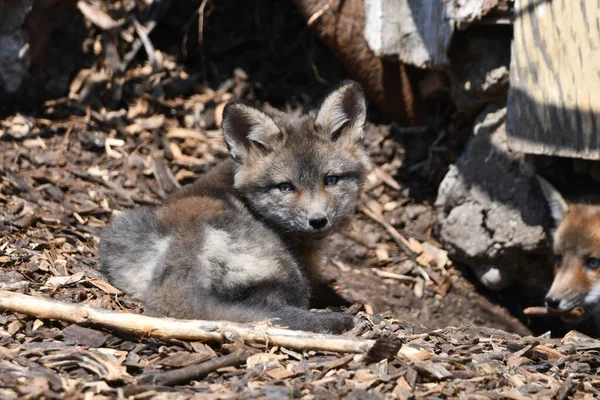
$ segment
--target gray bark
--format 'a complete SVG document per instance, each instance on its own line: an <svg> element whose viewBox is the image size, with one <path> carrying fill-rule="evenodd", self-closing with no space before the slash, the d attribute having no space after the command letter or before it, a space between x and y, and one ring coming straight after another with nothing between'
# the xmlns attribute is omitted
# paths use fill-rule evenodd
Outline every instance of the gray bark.
<svg viewBox="0 0 600 400"><path fill-rule="evenodd" d="M455 29L462 29L480 19L499 4L499 0L464 0L460 1L424 0L365 0L365 26L364 35L372 51L378 56L397 56L401 62L423 68L428 67L440 66L448 64L448 52L451 40Z"/></svg>

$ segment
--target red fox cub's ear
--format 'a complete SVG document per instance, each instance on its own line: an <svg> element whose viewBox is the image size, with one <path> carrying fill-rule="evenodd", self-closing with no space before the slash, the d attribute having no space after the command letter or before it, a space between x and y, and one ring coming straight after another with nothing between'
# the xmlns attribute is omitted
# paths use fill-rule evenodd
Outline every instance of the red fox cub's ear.
<svg viewBox="0 0 600 400"><path fill-rule="evenodd" d="M363 91L359 85L353 81L345 81L335 90L326 97L318 111L315 122L315 129L320 133L330 138L335 141L339 138L346 140L350 140L352 144L360 143L365 137L364 127L366 120L366 103Z"/></svg>
<svg viewBox="0 0 600 400"><path fill-rule="evenodd" d="M284 141L284 136L282 132L273 120L263 112L257 109L238 102L230 102L224 107L222 127L223 132L230 154L235 161L242 162L251 154L259 155L276 149L280 147Z"/></svg>
<svg viewBox="0 0 600 400"><path fill-rule="evenodd" d="M561 223L567 214L569 210L569 206L562 196L555 187L543 178L536 174L536 178L537 178L545 198L549 206L551 213L557 227Z"/></svg>

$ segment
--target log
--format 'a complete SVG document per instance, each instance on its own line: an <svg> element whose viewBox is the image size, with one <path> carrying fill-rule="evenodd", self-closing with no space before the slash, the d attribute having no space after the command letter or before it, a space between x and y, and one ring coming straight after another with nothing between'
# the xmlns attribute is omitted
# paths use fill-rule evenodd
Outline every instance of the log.
<svg viewBox="0 0 600 400"><path fill-rule="evenodd" d="M69 304L0 289L0 309L34 316L38 318L60 320L84 326L98 326L106 329L128 333L140 337L153 337L161 339L173 339L197 341L226 342L236 338L250 344L278 346L304 351L312 350L364 354L373 357L375 353L381 360L389 356L384 350L395 348L384 341L380 341L274 328L263 325L255 325L221 321L183 320L151 317L135 314L107 310L83 304Z"/></svg>
<svg viewBox="0 0 600 400"><path fill-rule="evenodd" d="M577 318L582 316L585 314L585 310L581 307L577 307L572 310L568 311L564 311L552 310L545 307L528 307L523 310L524 315L529 316L556 316L573 317Z"/></svg>
<svg viewBox="0 0 600 400"><path fill-rule="evenodd" d="M510 84L507 122L509 146L513 151L534 154L600 160L600 143L599 126L600 98L597 94L597 89L600 85L600 26L598 22L598 1L586 0L575 2L564 0L545 1L533 0L522 0L516 3L514 34L510 72Z"/></svg>
<svg viewBox="0 0 600 400"><path fill-rule="evenodd" d="M385 116L405 126L423 125L426 121L427 114L418 89L419 81L424 74L416 68L400 63L397 59L389 60L380 59L370 49L363 34L365 25L364 0L293 0L293 3L307 21L309 26L342 63L352 77L361 84L370 100L374 102Z"/></svg>
<svg viewBox="0 0 600 400"><path fill-rule="evenodd" d="M455 30L463 30L473 24L511 24L512 9L507 0L465 0L459 1L419 0L366 0L365 5L365 37L370 47L377 56L395 56L402 62L423 68L447 65L450 45Z"/></svg>
<svg viewBox="0 0 600 400"><path fill-rule="evenodd" d="M372 0L365 3L366 24L364 34L369 46L377 56L396 56L403 62L422 68L444 65L448 64L448 50L454 29L454 21L447 17L451 15L454 8L454 1L444 2L436 0ZM478 4L484 0L475 0Z"/></svg>

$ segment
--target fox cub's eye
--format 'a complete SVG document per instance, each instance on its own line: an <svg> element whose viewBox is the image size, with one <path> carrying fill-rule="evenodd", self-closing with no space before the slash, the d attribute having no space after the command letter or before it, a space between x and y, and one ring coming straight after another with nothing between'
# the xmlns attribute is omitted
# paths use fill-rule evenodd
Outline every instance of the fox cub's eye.
<svg viewBox="0 0 600 400"><path fill-rule="evenodd" d="M339 177L337 176L327 176L325 179L325 185L328 186L334 185L339 181Z"/></svg>
<svg viewBox="0 0 600 400"><path fill-rule="evenodd" d="M594 270L600 268L600 259L598 258L591 257L586 260L585 265L586 268Z"/></svg>
<svg viewBox="0 0 600 400"><path fill-rule="evenodd" d="M277 185L277 188L282 192L291 192L295 189L293 187L290 183L286 182L284 182Z"/></svg>

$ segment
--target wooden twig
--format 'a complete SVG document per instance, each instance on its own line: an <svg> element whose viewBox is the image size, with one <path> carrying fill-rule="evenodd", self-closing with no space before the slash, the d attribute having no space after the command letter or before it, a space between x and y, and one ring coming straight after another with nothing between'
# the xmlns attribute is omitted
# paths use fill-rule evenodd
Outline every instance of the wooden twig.
<svg viewBox="0 0 600 400"><path fill-rule="evenodd" d="M199 23L198 32L198 37L200 46L204 46L204 16L205 8L207 4L208 0L203 0L198 10L198 25Z"/></svg>
<svg viewBox="0 0 600 400"><path fill-rule="evenodd" d="M119 185L110 181L110 180L92 175L85 172L82 172L75 169L68 169L69 172L79 178L93 182L101 184L112 190L121 198L126 201L129 205L133 205L134 203L133 197Z"/></svg>
<svg viewBox="0 0 600 400"><path fill-rule="evenodd" d="M158 152L155 152L152 156L152 169L154 177L156 181L161 192L161 197L166 197L166 194L169 194L173 192L177 189L181 187L178 181L176 180L171 171L167 166L165 162L164 156Z"/></svg>
<svg viewBox="0 0 600 400"><path fill-rule="evenodd" d="M197 365L193 365L156 374L151 375L142 380L154 385L165 386L171 386L188 383L193 380L198 380L215 371L221 368L230 367L235 367L244 364L251 353L246 350L238 350L233 353L207 361Z"/></svg>
<svg viewBox="0 0 600 400"><path fill-rule="evenodd" d="M155 0L152 13L148 21L143 26L143 32L147 38L156 26L158 22L166 13L169 9L171 4L171 0ZM120 71L124 73L133 59L134 59L138 52L144 44L138 31L138 36L132 45L130 51L124 55L120 67Z"/></svg>
<svg viewBox="0 0 600 400"><path fill-rule="evenodd" d="M236 338L250 344L281 346L297 350L310 350L365 354L370 352L377 341L332 335L275 328L264 326L221 321L181 320L166 318L157 318L134 314L107 310L82 304L69 304L0 289L0 309L30 315L39 318L59 320L86 326L96 326L144 337L153 337L161 339L178 339L182 340L224 342Z"/></svg>
<svg viewBox="0 0 600 400"><path fill-rule="evenodd" d="M523 313L528 316L555 316L576 317L574 318L581 317L586 311L581 307L577 307L571 310L567 311L552 310L545 307L530 307L523 310Z"/></svg>
<svg viewBox="0 0 600 400"><path fill-rule="evenodd" d="M376 177L387 185L393 189L398 191L402 189L402 186L387 172L386 171L379 167L375 167L373 171L374 172Z"/></svg>
<svg viewBox="0 0 600 400"><path fill-rule="evenodd" d="M125 72L131 62L135 57L141 48L144 44L141 35L140 37L138 33L138 37L134 42L129 52L125 54L122 59L122 62L120 66L120 71ZM150 35L150 34L156 26L158 22L152 20L143 26L143 31L146 36ZM150 57L150 54L147 55Z"/></svg>
<svg viewBox="0 0 600 400"><path fill-rule="evenodd" d="M571 374L569 374L563 383L556 396L557 400L562 400L566 399L571 391L572 391L574 384Z"/></svg>
<svg viewBox="0 0 600 400"><path fill-rule="evenodd" d="M100 28L106 31L114 29L124 24L125 20L116 21L103 11L95 5L90 4L83 1L78 1L77 6L80 11L88 21Z"/></svg>
<svg viewBox="0 0 600 400"><path fill-rule="evenodd" d="M154 47L149 38L148 34L149 34L143 26L139 23L134 16L133 21L134 27L140 39L147 54L148 60L152 68L153 72L157 71L158 67Z"/></svg>
<svg viewBox="0 0 600 400"><path fill-rule="evenodd" d="M377 269L378 268L372 268L372 271L377 275L382 278L387 279L392 279L402 281L411 282L416 283L419 279L411 276L403 275Z"/></svg>
<svg viewBox="0 0 600 400"><path fill-rule="evenodd" d="M415 257L419 254L411 248L412 244L390 224L382 218L377 215L365 206L360 206L359 209L365 215L385 228L392 238L401 249L411 257Z"/></svg>

